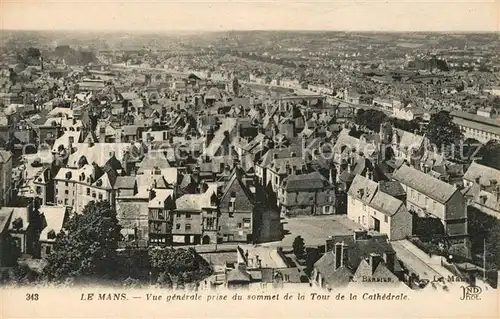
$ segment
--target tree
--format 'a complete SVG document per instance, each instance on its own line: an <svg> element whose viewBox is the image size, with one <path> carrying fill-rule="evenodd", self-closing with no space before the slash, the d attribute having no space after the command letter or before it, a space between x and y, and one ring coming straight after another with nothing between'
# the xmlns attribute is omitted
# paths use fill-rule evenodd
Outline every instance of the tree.
<svg viewBox="0 0 500 319"><path fill-rule="evenodd" d="M118 244L121 240L122 236L120 232L121 228L116 217L116 212L107 201L99 202L91 201L83 210L82 214L76 214L68 220L64 227L65 231L58 234L55 241L53 252L47 257L48 265L45 269L45 273L49 279L59 281L67 278L92 277L105 279L114 277L117 266L117 252Z"/></svg>
<svg viewBox="0 0 500 319"><path fill-rule="evenodd" d="M372 109L365 110L363 109L359 109L356 114L355 119L355 123L362 126L365 126L372 131L379 132L381 124L387 121L388 117L384 112L378 110Z"/></svg>
<svg viewBox="0 0 500 319"><path fill-rule="evenodd" d="M477 162L481 164L495 169L500 170L500 142L495 140L491 140L485 144L481 149L476 156L480 158Z"/></svg>
<svg viewBox="0 0 500 319"><path fill-rule="evenodd" d="M426 135L430 142L441 150L448 150L452 146L458 144L457 142L461 139L463 135L458 125L454 123L452 118L449 112L445 111L441 111L437 113L432 115L429 123L427 127L427 131Z"/></svg>
<svg viewBox="0 0 500 319"><path fill-rule="evenodd" d="M304 258L306 254L305 249L305 245L304 240L300 235L296 237L295 238L292 245L295 256L299 259L300 259Z"/></svg>
<svg viewBox="0 0 500 319"><path fill-rule="evenodd" d="M486 252L486 260L489 265L499 270L500 266L500 245L497 244L500 242L500 220L495 219L494 223L492 226L486 239L486 246L485 244Z"/></svg>
<svg viewBox="0 0 500 319"><path fill-rule="evenodd" d="M185 249L179 249L167 248L163 249L155 248L149 249L149 258L152 275L156 278L158 283L168 285L172 277L176 278L184 283L190 283L197 282L205 278L211 274L212 270L208 264L193 248Z"/></svg>
<svg viewBox="0 0 500 319"><path fill-rule="evenodd" d="M473 254L482 253L484 248L484 240L486 240L492 228L495 224L496 218L492 216L486 214L471 206L469 206L467 210L467 227L471 244L471 249Z"/></svg>

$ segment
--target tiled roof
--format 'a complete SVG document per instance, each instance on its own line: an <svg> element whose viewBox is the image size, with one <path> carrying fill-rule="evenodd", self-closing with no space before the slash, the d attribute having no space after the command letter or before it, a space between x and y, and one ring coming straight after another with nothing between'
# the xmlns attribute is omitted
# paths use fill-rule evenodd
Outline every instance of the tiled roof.
<svg viewBox="0 0 500 319"><path fill-rule="evenodd" d="M136 178L133 176L118 176L116 180L114 188L117 189L133 189L135 186L136 182Z"/></svg>
<svg viewBox="0 0 500 319"><path fill-rule="evenodd" d="M393 175L393 178L401 183L401 184L406 185L431 198L441 203L446 203L457 190L454 186L433 177L420 171L403 164Z"/></svg>
<svg viewBox="0 0 500 319"><path fill-rule="evenodd" d="M403 204L400 200L385 193L381 192L377 192L369 204L370 207L372 207L386 215L391 216L397 213Z"/></svg>
<svg viewBox="0 0 500 319"><path fill-rule="evenodd" d="M303 190L323 189L329 186L328 181L318 172L316 171L308 174L292 175L284 179L283 184L286 191L291 192L297 192Z"/></svg>
<svg viewBox="0 0 500 319"><path fill-rule="evenodd" d="M366 204L370 203L378 188L378 184L375 182L361 175L356 175L348 191L348 194L358 199Z"/></svg>
<svg viewBox="0 0 500 319"><path fill-rule="evenodd" d="M496 180L499 185L500 183L500 171L490 167L480 164L474 161L469 167L463 178L466 180L474 182L476 181L476 178L480 178L480 185L485 186L489 186L493 180Z"/></svg>

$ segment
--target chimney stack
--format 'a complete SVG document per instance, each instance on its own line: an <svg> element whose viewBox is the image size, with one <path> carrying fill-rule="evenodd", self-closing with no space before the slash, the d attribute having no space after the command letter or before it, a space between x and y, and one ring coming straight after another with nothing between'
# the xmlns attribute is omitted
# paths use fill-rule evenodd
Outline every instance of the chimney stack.
<svg viewBox="0 0 500 319"><path fill-rule="evenodd" d="M393 252L385 252L384 255L384 261L387 268L392 272L394 272L395 266L395 253Z"/></svg>
<svg viewBox="0 0 500 319"><path fill-rule="evenodd" d="M334 253L335 257L335 270L341 267L342 263L342 260L343 244L339 242L337 243L335 243Z"/></svg>
<svg viewBox="0 0 500 319"><path fill-rule="evenodd" d="M375 271L380 262L381 256L378 254L374 253L370 253L369 259L369 263L371 268L371 273L373 274Z"/></svg>
<svg viewBox="0 0 500 319"><path fill-rule="evenodd" d="M342 253L341 266L347 267L348 265L348 245L343 243L342 244Z"/></svg>

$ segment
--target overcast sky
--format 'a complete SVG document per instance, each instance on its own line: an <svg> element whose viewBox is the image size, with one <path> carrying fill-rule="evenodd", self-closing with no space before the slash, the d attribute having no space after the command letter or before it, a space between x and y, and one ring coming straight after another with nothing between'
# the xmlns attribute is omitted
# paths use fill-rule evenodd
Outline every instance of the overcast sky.
<svg viewBox="0 0 500 319"><path fill-rule="evenodd" d="M406 1L347 0L339 1L334 0L324 1L312 0L294 1L290 0L258 1L201 0L195 1L178 0L174 1L161 0L151 1L104 0L82 1L61 0L57 1L43 0L22 1L0 0L2 4L0 10L1 24L3 29L56 30L150 30L159 31L182 30L281 30L344 30L389 31L500 31L500 1L457 0L449 1L422 0Z"/></svg>

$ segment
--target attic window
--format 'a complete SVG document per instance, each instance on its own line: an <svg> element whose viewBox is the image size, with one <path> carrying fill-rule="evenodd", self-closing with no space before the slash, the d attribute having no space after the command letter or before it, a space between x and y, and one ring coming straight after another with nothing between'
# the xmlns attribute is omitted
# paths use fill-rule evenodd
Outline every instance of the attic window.
<svg viewBox="0 0 500 319"><path fill-rule="evenodd" d="M47 238L50 239L54 239L56 238L56 234L54 230L53 229L49 231L47 235Z"/></svg>
<svg viewBox="0 0 500 319"><path fill-rule="evenodd" d="M98 187L102 186L102 180L98 180L96 183L96 184Z"/></svg>
<svg viewBox="0 0 500 319"><path fill-rule="evenodd" d="M72 173L71 172L67 172L65 175L66 179L70 179L72 177Z"/></svg>

